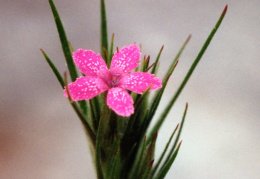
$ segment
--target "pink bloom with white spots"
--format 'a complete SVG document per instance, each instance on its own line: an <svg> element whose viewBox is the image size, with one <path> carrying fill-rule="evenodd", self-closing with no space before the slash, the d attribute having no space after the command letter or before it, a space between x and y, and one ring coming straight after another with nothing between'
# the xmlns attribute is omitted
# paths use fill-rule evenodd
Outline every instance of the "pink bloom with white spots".
<svg viewBox="0 0 260 179"><path fill-rule="evenodd" d="M108 69L106 64L101 55L89 50L80 49L76 50L73 54L73 58L75 63L82 73L86 75L81 77L77 78L77 80L69 84L68 88L72 101L88 100L108 90L106 101L107 105L118 115L127 117L134 113L134 109L133 100L131 96L128 92L128 90L136 93L141 94L149 88L153 90L161 88L162 84L161 80L157 77L150 73L146 72L132 72L138 65L140 58L140 50L138 46L134 44L121 48L118 52L117 51L114 55L111 62L110 69ZM66 90L65 92L65 96L67 96Z"/></svg>

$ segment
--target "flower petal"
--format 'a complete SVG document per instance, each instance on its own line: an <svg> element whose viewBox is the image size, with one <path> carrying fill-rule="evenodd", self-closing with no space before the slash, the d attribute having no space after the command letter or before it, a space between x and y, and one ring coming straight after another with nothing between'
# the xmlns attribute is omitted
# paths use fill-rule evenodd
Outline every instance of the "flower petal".
<svg viewBox="0 0 260 179"><path fill-rule="evenodd" d="M79 49L73 53L73 58L76 65L77 65L81 72L85 74L86 75L93 76L97 76L104 71L108 71L107 66L100 54L98 54L91 50Z"/></svg>
<svg viewBox="0 0 260 179"><path fill-rule="evenodd" d="M119 85L123 88L139 94L141 94L149 88L153 90L154 90L158 89L162 87L162 80L152 74L145 72L133 72L123 77L120 82L121 84Z"/></svg>
<svg viewBox="0 0 260 179"><path fill-rule="evenodd" d="M92 98L107 90L108 88L108 87L103 81L103 80L97 77L85 76L87 77L83 77L77 78L77 80L76 81L69 84L68 85L69 94L70 94L72 100L74 101L87 100ZM66 89L64 89L64 94L67 98L67 95L68 97Z"/></svg>
<svg viewBox="0 0 260 179"><path fill-rule="evenodd" d="M138 66L139 61L140 57L140 50L138 46L134 44L132 44L130 45L122 48L117 52L115 53L112 59L110 70L113 71L120 71L124 73L129 72Z"/></svg>
<svg viewBox="0 0 260 179"><path fill-rule="evenodd" d="M117 87L118 88L113 88L109 89L107 96L107 105L116 113L121 116L125 116L125 117L129 116L134 113L134 108L133 103L134 103L132 98L129 93L125 90Z"/></svg>

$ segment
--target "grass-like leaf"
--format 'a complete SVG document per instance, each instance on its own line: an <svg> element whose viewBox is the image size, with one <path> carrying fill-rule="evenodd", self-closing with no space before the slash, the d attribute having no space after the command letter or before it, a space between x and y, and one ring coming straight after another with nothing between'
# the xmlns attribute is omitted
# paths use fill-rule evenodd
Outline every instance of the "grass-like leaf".
<svg viewBox="0 0 260 179"><path fill-rule="evenodd" d="M109 68L113 55L114 49L114 40L115 36L113 32L111 39L109 50L108 59L107 64Z"/></svg>
<svg viewBox="0 0 260 179"><path fill-rule="evenodd" d="M108 179L111 179L120 178L121 161L120 150L120 148L117 149L119 150L117 150L115 155L112 159L111 164L107 167L109 167L108 172Z"/></svg>
<svg viewBox="0 0 260 179"><path fill-rule="evenodd" d="M43 49L40 49L40 50L42 53L44 57L49 65L53 72L60 84L62 88L63 89L65 85L64 81L61 75L56 67L53 63L52 61L48 56Z"/></svg>
<svg viewBox="0 0 260 179"><path fill-rule="evenodd" d="M180 124L180 127L175 140L171 150L169 153L170 154L174 151L176 146L177 146L177 144L179 141L182 131L186 117L187 112L188 108L188 103L186 103L185 109L183 115L182 120ZM169 157L170 156L166 157L169 158Z"/></svg>
<svg viewBox="0 0 260 179"><path fill-rule="evenodd" d="M69 91L67 87L67 77L66 73L64 73L64 77L65 89L68 95L68 99L74 110L78 116L85 128L93 146L95 146L96 138L96 136L92 128L90 122L89 124L89 120L88 122L85 117L82 113L80 109L74 101L72 101Z"/></svg>
<svg viewBox="0 0 260 179"><path fill-rule="evenodd" d="M141 145L145 132L145 130L142 130L142 125L144 120L143 117L146 113L147 112L142 109L146 109L145 107L147 99L149 94L149 90L147 90L141 95L137 95L136 99L135 100L135 107L136 111L135 112L128 120L127 126L122 139L122 145L121 143L122 151L122 155L126 162L124 163L126 171L133 166L134 160L137 154L138 149ZM122 119L125 120L127 119Z"/></svg>
<svg viewBox="0 0 260 179"><path fill-rule="evenodd" d="M138 174L137 172L141 164L141 161L144 159L142 158L146 156L144 155L143 155L145 151L146 145L146 137L144 137L140 146L138 149L137 155L136 156L134 160L134 163L132 169L131 169L129 174L127 178L129 179L138 178Z"/></svg>
<svg viewBox="0 0 260 179"><path fill-rule="evenodd" d="M152 172L152 177L157 171L157 170L161 163L167 151L174 136L176 132L179 127L179 124L178 124L171 135L163 151L160 156L159 160L158 161L155 165Z"/></svg>
<svg viewBox="0 0 260 179"><path fill-rule="evenodd" d="M177 146L178 142L180 146L180 144L179 141L184 124L185 121L188 108L188 103L186 103L185 109L183 114L181 124L174 142L171 148L171 149L168 154L165 161L164 162L158 173L159 176L163 175L162 176L164 177L166 173L167 173L170 168L170 167L174 161L177 155L178 149L179 146ZM176 156L175 154L176 152ZM156 172L155 170L154 172Z"/></svg>
<svg viewBox="0 0 260 179"><path fill-rule="evenodd" d="M174 152L171 156L169 160L166 164L166 166L165 164L159 172L158 175L155 176L154 179L164 179L164 178L168 172L172 164L176 158L178 154L182 141L178 144L178 145L175 151Z"/></svg>
<svg viewBox="0 0 260 179"><path fill-rule="evenodd" d="M108 57L107 55L109 54L104 54L108 52L108 39L107 24L106 11L105 0L101 0L100 3L100 11L101 15L100 13L101 21L101 48L102 56L106 59L104 60L108 60L109 59L104 57Z"/></svg>
<svg viewBox="0 0 260 179"><path fill-rule="evenodd" d="M156 132L153 137L151 142L147 147L144 159L142 162L142 164L140 168L140 174L139 172L140 179L146 179L150 177L151 172L154 160L155 147L158 134Z"/></svg>
<svg viewBox="0 0 260 179"><path fill-rule="evenodd" d="M53 72L60 84L62 88L63 90L65 86L65 82L62 77L60 73L56 67L53 63L52 61L43 49L40 49L40 51L41 51L43 55ZM87 114L83 112L85 111L82 111L84 114L81 113L80 109L78 109L78 108L75 102L70 104L72 105L72 106L78 115L82 120L87 121L86 116L83 116ZM91 129L90 124L88 124L88 125ZM91 131L93 131L92 129Z"/></svg>
<svg viewBox="0 0 260 179"><path fill-rule="evenodd" d="M150 61L150 56L148 55L147 57L145 56L141 65L141 71L146 72L149 67Z"/></svg>
<svg viewBox="0 0 260 179"><path fill-rule="evenodd" d="M64 55L70 75L72 81L75 81L78 76L74 63L72 57L71 50L73 49L72 46L72 45L67 39L66 33L63 27L63 25L58 12L54 3L53 0L49 0L49 2L53 15L56 25L59 35ZM82 101L78 102L84 115L87 115L87 105L85 101Z"/></svg>
<svg viewBox="0 0 260 179"><path fill-rule="evenodd" d="M107 132L109 125L110 120L111 112L107 107L104 107L101 118L100 117L99 123L96 140L96 166L98 178L101 179L106 178L106 171L104 167L104 158L103 153L105 152L104 149L104 143L107 138Z"/></svg>
<svg viewBox="0 0 260 179"><path fill-rule="evenodd" d="M152 74L157 74L157 73L159 66L159 62L162 52L164 48L164 44L159 51L159 52L154 63L154 65L151 71Z"/></svg>
<svg viewBox="0 0 260 179"><path fill-rule="evenodd" d="M55 5L53 1L54 0L49 0L49 2L53 15L56 25L59 35L61 44L68 68L70 75L72 81L75 81L78 76L77 73L75 66L73 62L72 56L71 53L69 41L68 42L67 37L61 20Z"/></svg>
<svg viewBox="0 0 260 179"><path fill-rule="evenodd" d="M163 85L161 89L157 92L152 101L153 102L150 108L150 110L147 118L150 120L152 119L158 107L161 100L163 94L170 78L172 75L177 65L178 61L184 50L191 38L191 35L189 35L179 50L172 63L167 71L167 72L163 80ZM148 136L148 141L150 141L152 135L158 131L154 130L157 128L153 129L152 129L151 133ZM149 126L149 123L148 124Z"/></svg>
<svg viewBox="0 0 260 179"><path fill-rule="evenodd" d="M92 109L91 109L93 113L95 118L96 124L98 124L101 117L101 109L102 107L100 106L99 99L101 97L96 97L90 100L90 105Z"/></svg>
<svg viewBox="0 0 260 179"><path fill-rule="evenodd" d="M184 79L173 97L170 101L166 106L166 107L160 116L159 120L156 123L152 129L151 134L152 134L158 131L168 114L170 110L176 101L186 85L192 74L195 69L200 61L203 55L210 43L215 34L219 27L226 13L227 9L227 5L226 5L221 15L216 24L209 35L201 49L187 73Z"/></svg>

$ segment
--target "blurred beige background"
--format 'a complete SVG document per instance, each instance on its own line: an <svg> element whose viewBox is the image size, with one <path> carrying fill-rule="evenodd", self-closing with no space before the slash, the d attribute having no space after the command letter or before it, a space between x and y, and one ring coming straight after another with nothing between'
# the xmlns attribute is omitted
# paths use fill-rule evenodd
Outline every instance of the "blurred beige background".
<svg viewBox="0 0 260 179"><path fill-rule="evenodd" d="M227 16L213 41L164 126L159 137L158 151L162 150L163 145L180 118L186 101L191 105L182 137L184 141L183 145L175 164L166 178L193 179L258 179L260 175L259 169L260 165L260 70L260 0L173 0L164 0L160 1L142 0L138 1L128 0L107 0L107 7L110 33L114 32L116 36L116 44L120 46L134 42L142 43L143 49L143 54L150 54L154 58L161 45L165 44L165 50L162 56L161 73L166 68L188 34L192 33L193 37L181 61L164 98L164 104L175 90L220 14L225 4L229 4L229 10ZM62 73L65 69L64 60L50 9L47 0L0 0L0 143L0 179L91 179L96 177L91 163L91 159L83 130L79 121L62 94L62 90L48 66L39 52L39 48L44 48L55 62ZM76 48L88 48L99 52L99 0L55 0L69 38Z"/></svg>

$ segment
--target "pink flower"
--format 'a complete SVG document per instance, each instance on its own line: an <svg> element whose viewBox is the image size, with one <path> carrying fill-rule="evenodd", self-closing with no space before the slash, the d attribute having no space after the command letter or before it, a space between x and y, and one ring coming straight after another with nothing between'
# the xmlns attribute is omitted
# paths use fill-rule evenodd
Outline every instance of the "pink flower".
<svg viewBox="0 0 260 179"><path fill-rule="evenodd" d="M75 63L82 73L87 76L82 76L76 79L76 81L69 84L68 88L72 101L88 100L106 91L108 91L106 98L106 102L109 107L116 113L121 116L129 116L134 113L134 109L133 100L131 96L128 92L128 90L136 93L141 94L149 88L153 90L161 88L162 84L161 80L157 77L150 73L146 72L130 72L137 67L140 59L140 50L138 46L134 44L121 48L118 52L117 51L114 55L112 59L110 68L109 70L107 66L101 55L89 50L80 49L76 50L73 54L73 58ZM65 96L67 96L66 89L65 91Z"/></svg>

